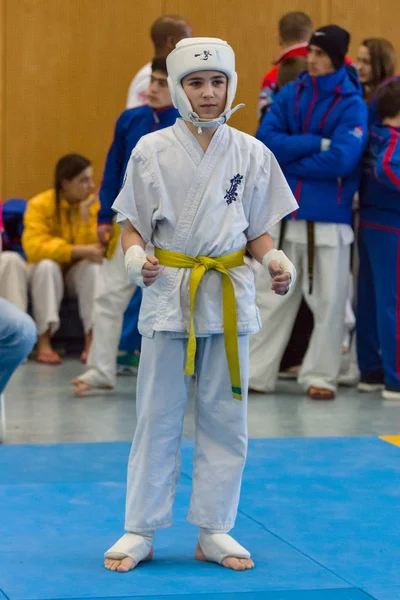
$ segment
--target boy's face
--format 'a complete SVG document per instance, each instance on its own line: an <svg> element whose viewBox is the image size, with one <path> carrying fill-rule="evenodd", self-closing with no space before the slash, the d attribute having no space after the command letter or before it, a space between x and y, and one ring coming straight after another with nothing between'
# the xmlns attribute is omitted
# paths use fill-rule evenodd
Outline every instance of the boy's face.
<svg viewBox="0 0 400 600"><path fill-rule="evenodd" d="M167 74L162 71L153 71L151 77L148 93L148 104L152 109L156 110L172 106L172 102L167 79Z"/></svg>
<svg viewBox="0 0 400 600"><path fill-rule="evenodd" d="M213 119L218 117L225 109L227 98L227 89L228 81L226 75L218 71L197 71L186 76L182 81L183 88L192 106L193 110L200 118L207 119Z"/></svg>
<svg viewBox="0 0 400 600"><path fill-rule="evenodd" d="M383 124L396 128L399 128L400 130L400 112L399 112L393 117L387 117L383 119Z"/></svg>
<svg viewBox="0 0 400 600"><path fill-rule="evenodd" d="M319 47L311 44L308 48L307 62L307 66L309 74L313 77L328 75L334 73L335 69L331 60L327 54Z"/></svg>

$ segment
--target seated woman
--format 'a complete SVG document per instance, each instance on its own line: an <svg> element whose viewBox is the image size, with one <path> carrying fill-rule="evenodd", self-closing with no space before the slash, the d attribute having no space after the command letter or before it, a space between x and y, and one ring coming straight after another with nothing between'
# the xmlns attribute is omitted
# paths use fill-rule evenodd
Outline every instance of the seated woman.
<svg viewBox="0 0 400 600"><path fill-rule="evenodd" d="M60 326L59 311L64 292L64 283L69 296L77 296L79 313L85 331L85 347L81 359L85 361L90 347L92 323L92 308L99 266L103 259L104 248L97 242L97 213L99 209L98 197L94 193L93 170L89 160L78 154L70 154L61 158L56 165L54 187L32 198L28 203L24 219L23 247L29 263L33 263L31 270L31 292L34 318L38 329L38 346L37 361L48 364L61 364L61 357L52 349L51 338Z"/></svg>

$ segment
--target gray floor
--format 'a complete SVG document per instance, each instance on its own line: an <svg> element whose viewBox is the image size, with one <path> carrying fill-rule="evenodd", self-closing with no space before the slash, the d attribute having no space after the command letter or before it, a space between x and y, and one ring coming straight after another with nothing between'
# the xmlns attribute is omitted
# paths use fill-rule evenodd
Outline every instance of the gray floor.
<svg viewBox="0 0 400 600"><path fill-rule="evenodd" d="M135 427L135 377L119 377L117 392L111 395L78 399L71 392L70 380L82 370L82 365L76 360L66 360L62 366L52 367L29 362L21 366L14 375L6 391L7 443L37 443L126 441L131 440ZM259 438L272 437L352 436L400 434L400 404L382 400L379 394L359 394L355 388L340 388L338 396L333 402L315 402L306 398L295 382L280 382L278 393L272 395L252 394L249 400L249 437ZM193 403L189 400L184 429L184 437L190 440L193 436Z"/></svg>

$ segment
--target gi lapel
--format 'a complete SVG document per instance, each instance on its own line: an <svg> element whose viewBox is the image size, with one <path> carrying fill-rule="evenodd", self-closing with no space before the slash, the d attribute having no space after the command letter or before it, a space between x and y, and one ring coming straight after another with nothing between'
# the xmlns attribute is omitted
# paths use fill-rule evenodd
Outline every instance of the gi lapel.
<svg viewBox="0 0 400 600"><path fill-rule="evenodd" d="M173 129L178 141L185 149L197 168L196 174L191 184L180 216L177 223L171 245L171 250L178 252L185 253L186 244L194 219L201 204L203 197L204 191L212 175L212 172L219 158L225 150L228 140L228 125L223 125L218 127L205 154L197 141L182 119L178 119L173 127Z"/></svg>

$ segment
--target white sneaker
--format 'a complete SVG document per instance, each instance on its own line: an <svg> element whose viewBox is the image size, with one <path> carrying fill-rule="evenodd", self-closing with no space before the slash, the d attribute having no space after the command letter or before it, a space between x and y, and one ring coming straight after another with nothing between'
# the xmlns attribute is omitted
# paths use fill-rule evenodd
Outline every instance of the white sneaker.
<svg viewBox="0 0 400 600"><path fill-rule="evenodd" d="M382 393L382 397L387 400L395 400L400 401L400 391L393 391L385 389L383 389Z"/></svg>
<svg viewBox="0 0 400 600"><path fill-rule="evenodd" d="M368 383L360 381L357 386L358 391L364 393L370 393L377 392L383 390L384 390L384 384L378 383Z"/></svg>

